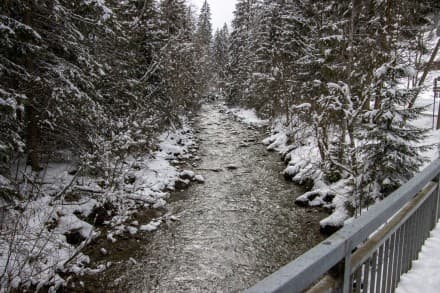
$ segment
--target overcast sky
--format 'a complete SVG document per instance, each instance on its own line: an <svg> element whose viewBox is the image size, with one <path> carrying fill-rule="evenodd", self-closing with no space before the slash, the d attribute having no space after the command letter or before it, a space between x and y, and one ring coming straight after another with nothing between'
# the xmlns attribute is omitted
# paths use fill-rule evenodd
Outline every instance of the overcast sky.
<svg viewBox="0 0 440 293"><path fill-rule="evenodd" d="M233 11L235 10L235 6L236 0L207 0L210 6L212 17L212 23L214 33L217 28L221 28L226 21L230 27L233 16ZM190 0L195 6L197 10L197 13L199 13L204 0Z"/></svg>

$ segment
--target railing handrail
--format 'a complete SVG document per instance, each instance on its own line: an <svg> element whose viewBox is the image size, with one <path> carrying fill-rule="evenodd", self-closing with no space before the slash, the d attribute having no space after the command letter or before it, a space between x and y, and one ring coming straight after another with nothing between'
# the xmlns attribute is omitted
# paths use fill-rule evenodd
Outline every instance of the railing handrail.
<svg viewBox="0 0 440 293"><path fill-rule="evenodd" d="M376 230L396 213L431 181L435 178L440 175L440 159L437 159L402 186L380 202L376 204L360 217L347 224L341 229L325 240L296 259L261 281L246 291L248 293L259 292L299 292L306 289L320 278L333 267L344 259L348 251L351 255L351 251L365 240Z"/></svg>

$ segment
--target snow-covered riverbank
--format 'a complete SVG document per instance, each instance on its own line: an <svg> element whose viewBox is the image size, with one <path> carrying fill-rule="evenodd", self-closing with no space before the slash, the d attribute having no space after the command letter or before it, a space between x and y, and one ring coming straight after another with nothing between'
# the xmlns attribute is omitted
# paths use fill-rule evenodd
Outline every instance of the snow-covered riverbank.
<svg viewBox="0 0 440 293"><path fill-rule="evenodd" d="M304 206L321 207L331 212L329 216L320 222L321 228L325 233L333 232L343 225L352 215L346 205L352 202L353 185L349 178L338 180L332 183L325 179L322 171L319 151L315 137L307 127L288 127L286 122L282 117L272 122L270 135L262 141L267 147L267 151L275 151L279 153L287 166L283 172L286 178L298 184L306 185L310 190L296 199L297 204ZM431 125L436 125L436 115L434 109L432 88L426 87L420 94L416 106L425 108L421 116L416 120L412 122L415 126L429 130L420 145L432 147L421 154L427 159L421 169L439 156L440 130L433 129ZM265 120L259 120L254 110L234 108L229 110L241 120L247 123L269 123ZM440 71L431 71L427 77L426 84L432 84L435 77L440 76ZM440 101L436 101L437 107Z"/></svg>
<svg viewBox="0 0 440 293"><path fill-rule="evenodd" d="M13 205L2 204L0 248L0 285L1 291L19 287L24 288L29 287L37 290L43 287L50 290L55 290L67 282L60 275L79 274L93 274L105 270L107 266L89 267L90 258L82 253L83 248L98 237L105 237L109 241L114 242L126 235L133 235L137 233L146 233L156 230L162 221L174 218L169 214L145 223L130 220L132 215L139 210L158 209L163 211L171 191L187 187L191 180L203 181L202 177L183 170L181 165L192 158L197 149L197 145L190 123L186 121L181 129L164 132L158 139L158 151L135 158L126 158L119 166L115 166L115 181L110 188L107 182L84 175L69 163L51 163L38 175L19 167L22 184L18 187L12 186L6 178L0 177L2 188L25 190L38 188L37 193L39 197ZM102 236L104 229L108 233Z"/></svg>

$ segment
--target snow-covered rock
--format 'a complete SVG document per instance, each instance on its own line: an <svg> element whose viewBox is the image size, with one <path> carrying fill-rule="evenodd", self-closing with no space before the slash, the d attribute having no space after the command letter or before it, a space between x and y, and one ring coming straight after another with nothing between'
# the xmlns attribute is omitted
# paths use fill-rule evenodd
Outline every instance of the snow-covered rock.
<svg viewBox="0 0 440 293"><path fill-rule="evenodd" d="M152 221L146 225L144 225L140 226L139 230L141 231L152 232L156 230L157 230L161 223L161 221Z"/></svg>
<svg viewBox="0 0 440 293"><path fill-rule="evenodd" d="M114 238L113 233L108 233L107 236L107 240L113 243L117 242L117 240L118 239Z"/></svg>
<svg viewBox="0 0 440 293"><path fill-rule="evenodd" d="M175 189L180 190L188 188L190 184L190 180L186 179L185 180L183 179L177 179L174 184Z"/></svg>
<svg viewBox="0 0 440 293"><path fill-rule="evenodd" d="M85 239L86 239L93 236L94 234L93 230L93 226L81 220L76 216L74 214L71 214L60 217L58 220L58 224L56 230L58 232L62 234L65 234L71 232L77 232Z"/></svg>
<svg viewBox="0 0 440 293"><path fill-rule="evenodd" d="M195 174L193 171L187 170L185 170L180 173L179 177L184 180L188 179L191 180L194 178Z"/></svg>
<svg viewBox="0 0 440 293"><path fill-rule="evenodd" d="M134 235L137 234L138 230L138 228L131 226L127 226L126 228L128 232L130 235Z"/></svg>
<svg viewBox="0 0 440 293"><path fill-rule="evenodd" d="M155 209L157 209L165 207L166 203L166 201L164 199L160 198L155 202L157 203L154 203L152 207Z"/></svg>
<svg viewBox="0 0 440 293"><path fill-rule="evenodd" d="M194 181L198 182L199 183L204 183L205 181L204 177L201 175L197 175L194 177Z"/></svg>
<svg viewBox="0 0 440 293"><path fill-rule="evenodd" d="M242 122L248 124L250 125L248 126L255 126L260 127L266 125L268 122L268 120L264 120L259 118L257 115L255 110L253 109L234 108L230 108L229 110L228 108L228 112L232 114L236 117Z"/></svg>

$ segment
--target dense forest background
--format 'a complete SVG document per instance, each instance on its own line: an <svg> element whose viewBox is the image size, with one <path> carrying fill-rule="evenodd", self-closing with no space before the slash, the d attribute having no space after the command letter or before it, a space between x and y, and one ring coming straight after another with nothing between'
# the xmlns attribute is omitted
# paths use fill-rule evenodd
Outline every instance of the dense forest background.
<svg viewBox="0 0 440 293"><path fill-rule="evenodd" d="M0 8L0 99L1 122L0 153L2 174L6 174L16 160L26 160L34 171L41 170L50 160L69 157L85 166L90 173L108 176L110 161L121 160L130 153L144 152L152 149L158 132L168 127L179 125L179 115L188 115L198 109L201 97L207 93L211 59L211 30L209 6L205 5L199 19L184 0L150 1L107 1L89 0L67 1L13 1L1 1Z"/></svg>
<svg viewBox="0 0 440 293"><path fill-rule="evenodd" d="M298 146L312 140L319 150L319 167L310 169L312 173L318 169L322 170L328 182L335 182L343 178L350 178L357 199L364 193L364 201L370 201L385 196L414 174L424 161L420 154L426 148L419 145L426 131L411 124L423 109L415 107L415 102L424 84L427 74L431 69L440 44L436 44L435 48L428 46L427 40L436 39L439 33L439 13L440 3L436 1L405 1L383 0L303 1L238 1L230 37L227 99L229 103L253 108L274 119L282 117L284 126L290 129L289 140Z"/></svg>

